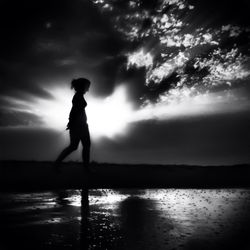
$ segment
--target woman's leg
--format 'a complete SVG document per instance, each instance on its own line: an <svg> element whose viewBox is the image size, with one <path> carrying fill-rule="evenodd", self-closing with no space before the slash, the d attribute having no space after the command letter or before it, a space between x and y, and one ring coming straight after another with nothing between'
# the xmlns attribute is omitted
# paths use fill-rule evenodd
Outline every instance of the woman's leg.
<svg viewBox="0 0 250 250"><path fill-rule="evenodd" d="M89 167L90 155L90 147L91 143L89 131L88 126L87 124L86 126L84 126L81 136L81 140L83 148L82 153L82 158L84 166L87 168Z"/></svg>
<svg viewBox="0 0 250 250"><path fill-rule="evenodd" d="M77 149L79 144L80 140L79 132L78 131L70 130L70 145L63 150L58 157L56 161L58 163L62 162L68 155Z"/></svg>

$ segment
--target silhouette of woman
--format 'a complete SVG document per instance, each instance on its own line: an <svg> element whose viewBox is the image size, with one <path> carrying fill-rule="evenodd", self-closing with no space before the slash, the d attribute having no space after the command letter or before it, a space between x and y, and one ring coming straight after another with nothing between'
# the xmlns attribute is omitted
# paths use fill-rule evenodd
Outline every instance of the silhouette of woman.
<svg viewBox="0 0 250 250"><path fill-rule="evenodd" d="M89 90L90 84L90 80L83 78L79 78L77 79L73 79L71 83L71 88L75 89L75 94L72 100L72 108L70 112L68 125L66 129L69 129L70 139L70 145L64 149L58 157L56 161L56 167L71 153L77 149L80 141L83 146L82 155L83 163L87 171L89 171L90 147L91 142L90 141L90 136L87 121L87 117L85 111L85 107L88 105L84 98L84 94Z"/></svg>

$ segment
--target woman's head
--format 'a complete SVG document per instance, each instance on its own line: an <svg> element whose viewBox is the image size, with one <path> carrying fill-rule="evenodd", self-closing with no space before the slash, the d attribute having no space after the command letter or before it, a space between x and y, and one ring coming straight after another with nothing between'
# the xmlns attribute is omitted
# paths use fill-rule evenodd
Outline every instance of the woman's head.
<svg viewBox="0 0 250 250"><path fill-rule="evenodd" d="M88 91L91 83L88 79L84 78L76 78L78 79L73 79L71 83L71 88L72 88L77 92L84 92L84 93Z"/></svg>

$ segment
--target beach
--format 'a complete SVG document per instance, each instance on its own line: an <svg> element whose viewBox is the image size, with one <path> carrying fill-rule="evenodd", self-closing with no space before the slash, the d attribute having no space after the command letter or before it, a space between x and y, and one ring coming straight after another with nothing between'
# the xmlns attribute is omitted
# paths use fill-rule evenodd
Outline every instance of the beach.
<svg viewBox="0 0 250 250"><path fill-rule="evenodd" d="M1 193L0 211L1 227L1 249L48 249L52 250L71 249L94 249L125 250L154 249L163 250L167 249L194 250L228 249L247 250L250 246L249 234L250 216L250 189L89 189L88 194L88 203L84 197L81 190L59 190L39 192L9 192Z"/></svg>
<svg viewBox="0 0 250 250"><path fill-rule="evenodd" d="M91 172L87 174L81 163L64 163L59 171L55 169L53 164L49 162L1 162L0 177L0 220L1 229L0 244L1 250L28 249L41 249L58 250L64 249L137 250L141 249L174 250L214 250L228 249L247 250L250 246L249 236L250 230L250 212L249 166L245 165L231 166L172 166L150 165L91 164Z"/></svg>

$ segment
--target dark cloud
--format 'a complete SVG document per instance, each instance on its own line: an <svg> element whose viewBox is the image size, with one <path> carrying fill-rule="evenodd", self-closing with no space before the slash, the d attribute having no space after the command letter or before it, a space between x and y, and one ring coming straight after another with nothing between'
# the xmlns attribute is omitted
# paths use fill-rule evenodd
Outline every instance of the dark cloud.
<svg viewBox="0 0 250 250"><path fill-rule="evenodd" d="M43 88L59 82L70 81L74 76L86 75L96 84L93 88L96 94L104 96L112 92L117 80L123 78L122 74L125 70L126 59L124 54L142 46L152 49L156 46L155 42L142 40L130 42L124 39L121 32L116 29L117 23L114 23L115 17L133 13L128 1L118 1L113 3L114 11L106 13L102 11L90 1L52 1L47 0L35 2L27 1L23 3L19 1L1 1L0 26L3 38L0 42L1 61L0 59L1 69L0 88L1 92L14 92L18 90L25 91L33 95L50 98ZM227 23L227 17L231 20L248 26L247 2L243 0L240 5L230 1L215 2L207 1L198 2L194 1L196 8L187 17L186 22L190 22L190 31L193 24L204 23L204 20L213 20L214 24ZM132 87L135 101L149 91L148 97L152 96L157 97L161 92L167 90L172 82L171 79L167 79L153 92L144 87L145 81L138 71L132 79L131 74L128 83ZM139 12L153 10L159 5L161 1L141 1ZM214 16L218 16L224 21L219 22ZM202 21L196 20L198 16ZM149 28L153 23L148 23ZM127 24L131 25L128 19Z"/></svg>
<svg viewBox="0 0 250 250"><path fill-rule="evenodd" d="M121 56L117 56L115 57L108 57L102 61L103 62L91 69L92 77L91 77L94 83L93 88L96 94L101 96L105 96L109 95L113 92L114 88L119 81L119 75L125 62L126 62L125 58Z"/></svg>
<svg viewBox="0 0 250 250"><path fill-rule="evenodd" d="M186 120L180 119L162 122L152 121L142 122L139 126L137 123L126 137L121 137L116 140L104 140L95 146L97 150L93 150L94 157L99 160L106 159L111 162L113 161L122 163L129 162L141 163L178 164L196 164L198 165L244 163L249 162L250 138L249 130L250 122L250 112L231 115L232 114L223 115L194 118Z"/></svg>
<svg viewBox="0 0 250 250"><path fill-rule="evenodd" d="M245 65L248 71L247 63L245 58L249 58L249 30L250 24L248 16L249 5L243 0L236 4L234 1L204 1L200 2L196 1L137 1L133 2L125 1L120 1L112 2L103 0L97 3L97 5L103 13L107 17L115 23L114 28L122 38L126 40L126 53L138 51L143 48L145 53L149 52L154 56L152 66L147 68L144 75L143 84L148 84L150 88L142 88L141 81L133 85L133 90L151 101L156 101L161 94L166 94L171 89L175 88L190 87L194 86L198 92L207 91L215 92L228 88L228 79L232 81L233 88L237 81L231 77L225 77L230 71L217 73L212 66L220 63L219 67L226 69L231 64L236 63L229 59L231 50L237 49L239 53L232 56L236 60ZM136 65L136 63L131 63L136 69L135 73L127 72L130 77L130 83L135 82L141 77L141 72L137 69L145 65ZM173 65L173 60L179 57L178 67L172 68L164 63L169 63ZM165 76L163 72L158 73L160 79L157 79L157 73L153 74L152 69L162 71L159 66L165 67ZM197 61L202 63L209 60L209 64L202 67L197 67ZM186 57L186 61L181 65L180 54ZM236 76L238 82L244 78ZM187 42L178 45L182 39ZM185 64L190 64L191 67L185 67ZM188 35L193 42L188 41ZM175 39L181 39L176 43ZM137 93L134 97L138 97Z"/></svg>
<svg viewBox="0 0 250 250"><path fill-rule="evenodd" d="M41 121L40 117L37 116L28 112L12 111L7 111L3 109L1 110L0 108L0 127L9 127L32 126L38 126L40 125L42 121Z"/></svg>
<svg viewBox="0 0 250 250"><path fill-rule="evenodd" d="M115 33L108 19L104 19L96 7L89 1L44 1L28 1L22 3L19 1L1 1L0 25L2 37L0 43L1 63L1 76L0 80L1 84L0 89L2 93L14 92L21 90L40 97L49 98L48 94L43 89L47 86L52 85L57 80L68 79L73 78L75 74L100 75L100 79L97 79L101 86L99 92L108 93L107 89L109 85L113 86L117 68L120 62L116 57L122 49L123 43ZM105 58L115 58L108 60Z"/></svg>
<svg viewBox="0 0 250 250"><path fill-rule="evenodd" d="M236 2L237 1L229 0L230 1L224 0L218 1L214 0L208 1L202 1L191 0L193 1L189 1L197 7L198 8L194 9L193 15L197 17L202 17L205 19L210 20L211 24L215 25L216 26L221 24L232 23L241 25L245 26L249 26L250 24L249 18L247 17L249 12L250 4L249 6L249 1L245 0L240 0Z"/></svg>
<svg viewBox="0 0 250 250"><path fill-rule="evenodd" d="M112 1L114 9L108 13L90 1L76 0L42 0L35 1L1 0L0 5L0 28L1 32L0 47L0 120L1 151L6 159L52 159L59 152L64 141L58 138L54 132L47 130L33 130L28 126L41 124L41 120L37 116L24 111L19 111L12 108L17 108L8 98L13 97L17 99L28 101L38 98L49 99L53 98L47 89L56 85L69 84L72 78L83 76L88 78L93 82L92 89L94 95L105 97L112 93L116 85L121 83L126 84L129 90L130 101L140 106L142 97L154 101L163 93L168 91L172 87L177 85L182 76L186 75L190 83L199 82L210 73L207 68L195 70L192 62L180 72L175 71L152 88L145 85L145 76L147 72L145 68L134 68L126 69L127 53L134 52L143 47L155 55L154 68L164 62L159 59L164 49L159 44L159 37L152 35L142 39L129 40L126 34L130 32L131 27L138 26L139 30L136 35L147 32L152 26L152 15L161 15L154 10L162 2L158 0L148 0L140 1L140 8L131 9L130 1ZM135 123L127 137L118 137L113 140L104 139L99 142L93 144L93 158L100 161L162 163L193 163L197 164L216 163L234 163L242 161L250 161L248 156L249 148L249 113L240 113L235 115L213 116L205 118L187 120L183 119L165 122L151 121ZM181 12L183 23L190 23L183 28L182 33L190 33L201 25L206 29L214 29L229 23L243 27L250 27L249 14L250 5L248 0L232 1L194 1L188 1L196 6L194 10L188 14ZM222 49L233 48L235 42L243 54L249 55L249 34L244 32L239 36L228 39L229 35L225 34L220 45ZM193 61L200 54L206 59L215 47L198 46L190 51ZM249 95L248 79L234 85ZM137 20L130 17L126 19L126 15L137 12L141 14L144 10L149 11L150 15L146 16L141 15ZM28 129L8 129L3 127L26 126ZM168 52L178 53L181 48L168 48ZM162 11L169 14L169 7ZM117 16L120 23L114 21ZM20 109L26 109L20 104Z"/></svg>
<svg viewBox="0 0 250 250"><path fill-rule="evenodd" d="M118 82L125 83L128 88L130 101L136 106L134 107L140 107L142 102L141 98L145 96L150 97L148 96L152 95L152 91L146 86L145 85L145 70L144 68L135 70L136 69L127 69L124 67L122 67L119 75Z"/></svg>

